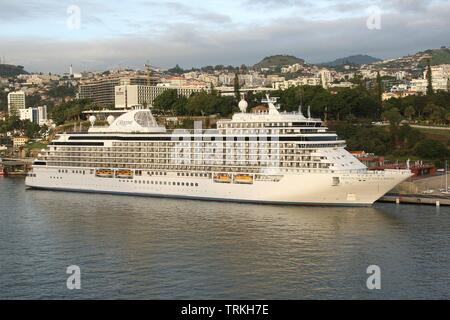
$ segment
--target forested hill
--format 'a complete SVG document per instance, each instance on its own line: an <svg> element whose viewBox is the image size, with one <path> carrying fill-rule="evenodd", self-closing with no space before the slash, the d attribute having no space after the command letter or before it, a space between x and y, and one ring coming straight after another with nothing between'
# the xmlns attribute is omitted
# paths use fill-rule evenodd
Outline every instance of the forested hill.
<svg viewBox="0 0 450 320"><path fill-rule="evenodd" d="M324 63L322 65L333 67L344 65L348 64L357 65L369 64L374 62L381 61L380 59L372 57L373 56L364 55L358 54L360 55L354 55L342 58L340 58L330 62Z"/></svg>
<svg viewBox="0 0 450 320"><path fill-rule="evenodd" d="M19 65L19 66L12 65L6 64L0 64L0 76L3 77L14 77L21 74L28 74L28 72L24 70L24 67Z"/></svg>
<svg viewBox="0 0 450 320"><path fill-rule="evenodd" d="M256 69L267 68L272 68L281 67L285 65L292 65L297 63L304 64L305 60L296 57L291 55L275 55L267 57L266 57L252 67Z"/></svg>

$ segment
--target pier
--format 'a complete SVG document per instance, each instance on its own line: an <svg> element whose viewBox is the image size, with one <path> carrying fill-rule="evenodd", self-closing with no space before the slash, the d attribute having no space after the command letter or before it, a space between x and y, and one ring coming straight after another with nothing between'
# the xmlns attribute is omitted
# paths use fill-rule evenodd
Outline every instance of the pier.
<svg viewBox="0 0 450 320"><path fill-rule="evenodd" d="M448 185L450 173L422 178L409 180L402 183L378 200L378 202L382 202L402 204L433 205L434 206L450 206L450 188Z"/></svg>
<svg viewBox="0 0 450 320"><path fill-rule="evenodd" d="M413 204L422 205L445 206L450 206L450 196L428 195L424 195L420 194L414 195L405 195L393 194L389 193L391 194L387 194L379 199L378 202L392 203L401 204Z"/></svg>
<svg viewBox="0 0 450 320"><path fill-rule="evenodd" d="M4 171L6 175L26 175L27 172L31 166L32 163L34 159L30 158L21 158L17 159L13 158L4 158L0 159L0 166Z"/></svg>

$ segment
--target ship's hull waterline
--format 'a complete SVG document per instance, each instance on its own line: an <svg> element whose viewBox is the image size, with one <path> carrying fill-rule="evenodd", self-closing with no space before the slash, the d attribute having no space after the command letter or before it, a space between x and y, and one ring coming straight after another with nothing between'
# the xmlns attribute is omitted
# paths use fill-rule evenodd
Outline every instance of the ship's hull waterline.
<svg viewBox="0 0 450 320"><path fill-rule="evenodd" d="M169 172L162 176L145 174L128 179L117 177L98 177L88 169L72 168L64 169L47 167L35 167L32 173L26 179L26 186L30 188L50 190L78 192L89 192L113 194L205 200L269 204L298 205L364 206L369 206L398 184L411 176L410 172L405 170L396 170L380 172L344 173L340 174L332 173L307 173L301 174L272 176L277 178L272 181L254 181L250 184L236 183L232 181L228 183L220 183L214 180L213 175L206 175L202 177L191 175L181 176L174 172Z"/></svg>

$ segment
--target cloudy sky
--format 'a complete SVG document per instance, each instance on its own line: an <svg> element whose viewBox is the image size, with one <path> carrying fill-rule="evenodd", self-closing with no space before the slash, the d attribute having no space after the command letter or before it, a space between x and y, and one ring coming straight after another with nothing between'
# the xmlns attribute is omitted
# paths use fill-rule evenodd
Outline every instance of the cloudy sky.
<svg viewBox="0 0 450 320"><path fill-rule="evenodd" d="M125 0L92 1L88 0L19 0L0 0L0 55L5 57L7 63L24 65L29 71L65 72L72 63L75 71L94 70L123 67L142 68L147 61L156 66L171 67L177 63L186 68L211 64L252 65L265 56L275 54L292 54L313 63L322 62L349 55L362 53L382 58L395 57L443 45L450 46L450 0L213 0L165 1Z"/></svg>

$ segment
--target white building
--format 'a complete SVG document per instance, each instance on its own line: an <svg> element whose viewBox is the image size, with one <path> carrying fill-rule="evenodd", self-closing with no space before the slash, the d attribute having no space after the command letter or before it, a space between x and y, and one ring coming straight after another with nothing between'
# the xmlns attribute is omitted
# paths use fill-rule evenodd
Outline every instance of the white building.
<svg viewBox="0 0 450 320"><path fill-rule="evenodd" d="M21 109L19 110L19 114L20 120L29 120L41 126L48 124L47 106L45 104L44 106L40 106L31 108Z"/></svg>
<svg viewBox="0 0 450 320"><path fill-rule="evenodd" d="M34 121L40 126L41 126L45 125L49 123L47 107L46 105L42 106L38 106L37 108L33 108L33 109L37 109L37 117L34 117L33 120Z"/></svg>
<svg viewBox="0 0 450 320"><path fill-rule="evenodd" d="M19 116L20 120L28 120L32 121L32 108L27 108L23 109L20 109L19 112Z"/></svg>
<svg viewBox="0 0 450 320"><path fill-rule="evenodd" d="M10 113L14 112L19 113L20 111L18 110L23 109L25 109L25 93L22 91L15 91L17 92L12 92L8 94L7 98L8 102L8 113Z"/></svg>
<svg viewBox="0 0 450 320"><path fill-rule="evenodd" d="M329 88L352 88L356 85L348 81L343 81L338 83L333 83L329 84Z"/></svg>
<svg viewBox="0 0 450 320"><path fill-rule="evenodd" d="M274 82L272 85L273 88L279 90L284 90L289 88L289 87L306 85L313 86L318 86L322 85L322 79L318 77L300 77L302 78L293 79L285 81Z"/></svg>
<svg viewBox="0 0 450 320"><path fill-rule="evenodd" d="M413 79L411 82L411 91L425 94L427 90L428 82L426 79Z"/></svg>
<svg viewBox="0 0 450 320"><path fill-rule="evenodd" d="M333 82L333 77L331 71L330 71L327 69L323 69L319 72L319 76L321 80L322 87L326 89L328 88L330 83Z"/></svg>
<svg viewBox="0 0 450 320"><path fill-rule="evenodd" d="M301 64L297 63L296 64L285 66L281 68L281 73L294 73L299 71L303 69L305 67Z"/></svg>
<svg viewBox="0 0 450 320"><path fill-rule="evenodd" d="M450 91L450 64L444 65L431 66L432 80L432 86L434 91L440 91L438 90L446 91ZM416 92L426 94L428 85L427 74L427 69L423 73L423 79L413 79L411 82L411 90Z"/></svg>
<svg viewBox="0 0 450 320"><path fill-rule="evenodd" d="M136 85L127 85L115 86L115 108L129 108L138 105L152 105L155 98L165 91L172 89L177 90L178 95L189 97L193 93L204 91L210 92L211 88L208 86L176 86L165 84L161 84L156 86Z"/></svg>
<svg viewBox="0 0 450 320"><path fill-rule="evenodd" d="M231 73L222 73L224 74L220 74L218 78L220 84L226 86L232 86L234 82L235 75Z"/></svg>
<svg viewBox="0 0 450 320"><path fill-rule="evenodd" d="M449 78L450 76L450 64L445 64L441 65L433 66L431 68L432 74L432 78ZM427 77L427 71L426 69L423 73L423 78L426 79Z"/></svg>

